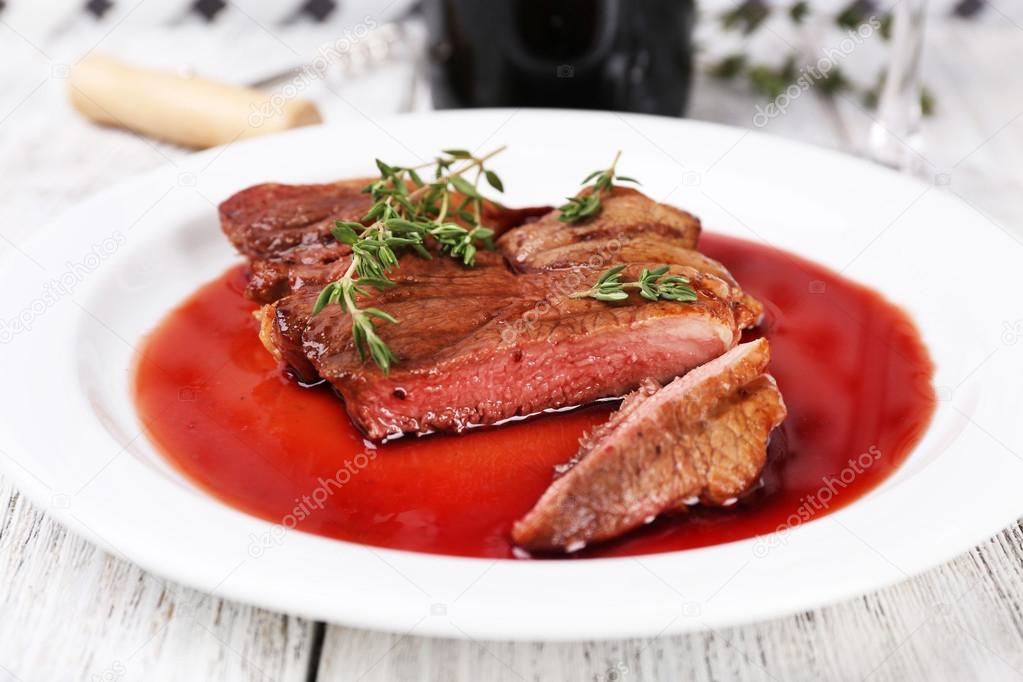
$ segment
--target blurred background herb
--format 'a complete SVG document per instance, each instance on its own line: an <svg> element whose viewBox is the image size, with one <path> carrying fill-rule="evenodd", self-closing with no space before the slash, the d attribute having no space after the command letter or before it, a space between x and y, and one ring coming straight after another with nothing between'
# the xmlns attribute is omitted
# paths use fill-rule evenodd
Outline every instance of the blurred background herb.
<svg viewBox="0 0 1023 682"><path fill-rule="evenodd" d="M772 4L764 0L743 0L718 16L724 31L735 33L744 39L754 36L772 17L783 16L793 25L801 27L813 20L831 24L846 32L855 32L869 22L876 21L881 39L887 42L891 40L892 17L890 11L881 11L874 0L854 0L830 16L819 16L811 1L799 0L789 5ZM742 84L770 100L776 99L809 68L816 64L820 56L809 50L793 48L780 61L766 62L753 57L745 39L743 48L719 58L707 66L708 74L719 80ZM856 97L869 109L876 109L886 76L886 70L882 68L873 82L860 82L848 76L839 64L833 64L829 70L814 81L814 89L819 96L829 98L843 92ZM960 0L951 11L956 18L968 19L976 16L985 8L986 0ZM925 116L933 115L936 105L933 94L925 85L920 92L920 109Z"/></svg>

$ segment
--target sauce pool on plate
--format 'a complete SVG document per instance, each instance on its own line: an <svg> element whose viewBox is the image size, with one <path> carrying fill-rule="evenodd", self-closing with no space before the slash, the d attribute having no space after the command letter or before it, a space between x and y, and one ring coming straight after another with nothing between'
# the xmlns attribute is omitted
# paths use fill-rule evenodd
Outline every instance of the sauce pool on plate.
<svg viewBox="0 0 1023 682"><path fill-rule="evenodd" d="M529 510L552 480L553 467L574 455L580 434L606 420L614 404L602 404L463 434L410 437L379 446L366 442L348 419L343 404L326 385L306 389L285 376L258 340L254 304L243 297L245 266L237 266L203 287L169 314L143 343L134 384L138 414L158 448L187 477L227 504L285 527L381 547L461 556L516 558L509 534L512 522ZM814 519L851 503L879 484L901 464L927 427L935 405L931 362L911 320L879 295L813 263L766 246L705 233L700 250L723 262L743 288L766 304L765 322L744 340L766 335L772 345L771 370L788 406L788 418L772 436L762 484L728 508L694 508L656 521L618 540L573 554L573 558L646 554L700 547L752 537ZM271 535L254 539L254 554L273 545Z"/></svg>

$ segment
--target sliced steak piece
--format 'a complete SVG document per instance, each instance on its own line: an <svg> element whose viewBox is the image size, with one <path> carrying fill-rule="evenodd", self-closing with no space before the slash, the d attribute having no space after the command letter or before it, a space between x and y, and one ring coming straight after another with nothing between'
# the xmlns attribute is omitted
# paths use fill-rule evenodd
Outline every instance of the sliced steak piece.
<svg viewBox="0 0 1023 682"><path fill-rule="evenodd" d="M714 275L731 286L736 293L734 299L739 327L744 328L755 326L763 314L762 304L754 298L742 293L738 285L723 265L695 250L701 229L699 219L674 207L657 203L634 189L615 187L611 196L603 197L601 213L591 219L571 226L557 219L560 212L554 211L538 220L509 231L498 242L499 249L518 272L576 269L580 267L605 269L619 263L656 263L682 265Z"/></svg>
<svg viewBox="0 0 1023 682"><path fill-rule="evenodd" d="M476 268L465 268L448 258L422 259L407 255L392 276L397 285L364 301L399 318L400 324L378 324L378 333L400 359L388 376L361 358L352 343L349 318L338 306L330 306L315 317L310 312L319 291L306 288L263 309L263 338L272 352L307 380L322 376L342 394L352 419L374 441L404 432L459 431L468 427L626 394L648 376L665 382L724 353L738 342L740 331L734 305L738 290L714 275L674 265L671 272L688 276L698 296L697 303L650 302L635 295L615 305L566 295L593 282L601 270L553 271L514 275L497 254L481 253ZM634 279L648 263L629 265L623 276Z"/></svg>
<svg viewBox="0 0 1023 682"><path fill-rule="evenodd" d="M373 204L370 196L361 191L372 179L353 179L324 184L294 185L271 183L256 185L236 193L219 205L221 228L241 254L253 260L281 258L290 250L300 246L333 246L337 244L330 231L336 220L359 221ZM332 258L308 260L294 262L326 262Z"/></svg>
<svg viewBox="0 0 1023 682"><path fill-rule="evenodd" d="M603 268L622 263L658 263L685 266L714 276L729 286L739 328L754 327L759 321L763 313L763 306L758 300L744 293L728 271L722 264L695 250L681 247L673 238L655 234L641 234L631 238L599 238L574 242L552 250L535 254L528 262L529 272L548 270L569 270ZM510 231L506 237L510 237L526 227Z"/></svg>
<svg viewBox="0 0 1023 682"><path fill-rule="evenodd" d="M513 267L520 272L576 269L580 267L605 269L619 263L660 263L687 266L715 276L734 289L733 301L738 324L742 328L756 326L764 310L760 302L744 293L723 265L695 250L701 230L699 219L674 207L657 203L635 189L616 187L610 196L603 197L601 211L597 216L577 224L569 225L558 220L560 212L554 211L538 220L509 231L498 242L498 247Z"/></svg>
<svg viewBox="0 0 1023 682"><path fill-rule="evenodd" d="M661 242L683 249L696 249L701 227L697 218L677 208L655 202L640 192L631 188L615 187L610 195L602 197L601 212L595 216L580 223L569 225L559 220L560 211L553 211L534 222L509 232L497 242L500 249L516 269L524 271L549 269L554 262L570 262L571 254L562 250L584 242L625 243L638 237L659 237ZM580 195L589 193L587 188Z"/></svg>
<svg viewBox="0 0 1023 682"><path fill-rule="evenodd" d="M325 263L313 263L291 262L283 260L254 260L249 263L249 280L245 292L247 297L259 303L270 303L306 287L313 287L318 290L344 273L350 261L346 252L335 260Z"/></svg>
<svg viewBox="0 0 1023 682"><path fill-rule="evenodd" d="M585 439L570 468L549 487L532 510L512 527L514 543L526 549L575 551L586 545L619 536L664 512L682 507L694 497L711 504L721 504L742 494L758 480L766 460L766 448L770 433L786 417L785 405L772 377L764 373L769 360L768 341L761 339L740 346L660 388L652 381L627 398L619 412Z"/></svg>
<svg viewBox="0 0 1023 682"><path fill-rule="evenodd" d="M228 198L219 207L221 228L241 254L250 259L251 277L246 293L253 300L269 303L306 285L322 285L328 281L329 271L318 267L347 257L351 248L337 242L331 231L337 221L360 221L372 204L370 196L362 191L374 179L364 178L324 184L294 185L272 183L257 185L243 190ZM550 212L550 207L510 209L487 202L483 212L484 222L498 234Z"/></svg>

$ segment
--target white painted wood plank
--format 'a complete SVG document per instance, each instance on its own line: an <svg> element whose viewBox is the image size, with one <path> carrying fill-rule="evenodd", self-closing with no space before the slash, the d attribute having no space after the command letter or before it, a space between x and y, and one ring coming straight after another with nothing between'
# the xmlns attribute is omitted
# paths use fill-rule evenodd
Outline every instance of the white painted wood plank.
<svg viewBox="0 0 1023 682"><path fill-rule="evenodd" d="M316 626L309 622L210 597L158 579L66 532L0 478L0 680L170 680L193 679L244 680L305 680ZM64 99L62 74L46 56L53 51L44 47L42 52L22 41L3 39L0 60L20 65L0 93L0 202L0 252L16 248L40 224L75 201L140 171L182 156L186 152L140 139L119 131L94 128L73 115Z"/></svg>
<svg viewBox="0 0 1023 682"><path fill-rule="evenodd" d="M111 556L65 530L0 479L0 680L241 680L305 680L314 632L313 623L210 597L161 580L120 559Z"/></svg>
<svg viewBox="0 0 1023 682"><path fill-rule="evenodd" d="M1018 597L1023 593L1023 567L1021 563L1023 533L1018 525L953 562L900 585L838 605L764 623L704 633L655 639L571 644L471 642L372 633L340 627L328 627L318 679L327 682L338 680L388 680L483 679L496 681L537 680L779 680L802 679L906 681L942 679L981 680L1023 678L1023 628Z"/></svg>

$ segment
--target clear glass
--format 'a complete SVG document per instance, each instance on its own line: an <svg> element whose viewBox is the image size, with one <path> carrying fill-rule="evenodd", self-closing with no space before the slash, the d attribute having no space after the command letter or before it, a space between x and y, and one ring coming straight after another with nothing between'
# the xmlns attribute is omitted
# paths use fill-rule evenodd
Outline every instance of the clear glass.
<svg viewBox="0 0 1023 682"><path fill-rule="evenodd" d="M914 151L919 148L922 113L920 68L925 28L927 0L898 0L892 8L892 42L888 73L879 95L878 115L870 130L868 142L868 152L872 158L880 163L904 170L912 170L920 156Z"/></svg>

